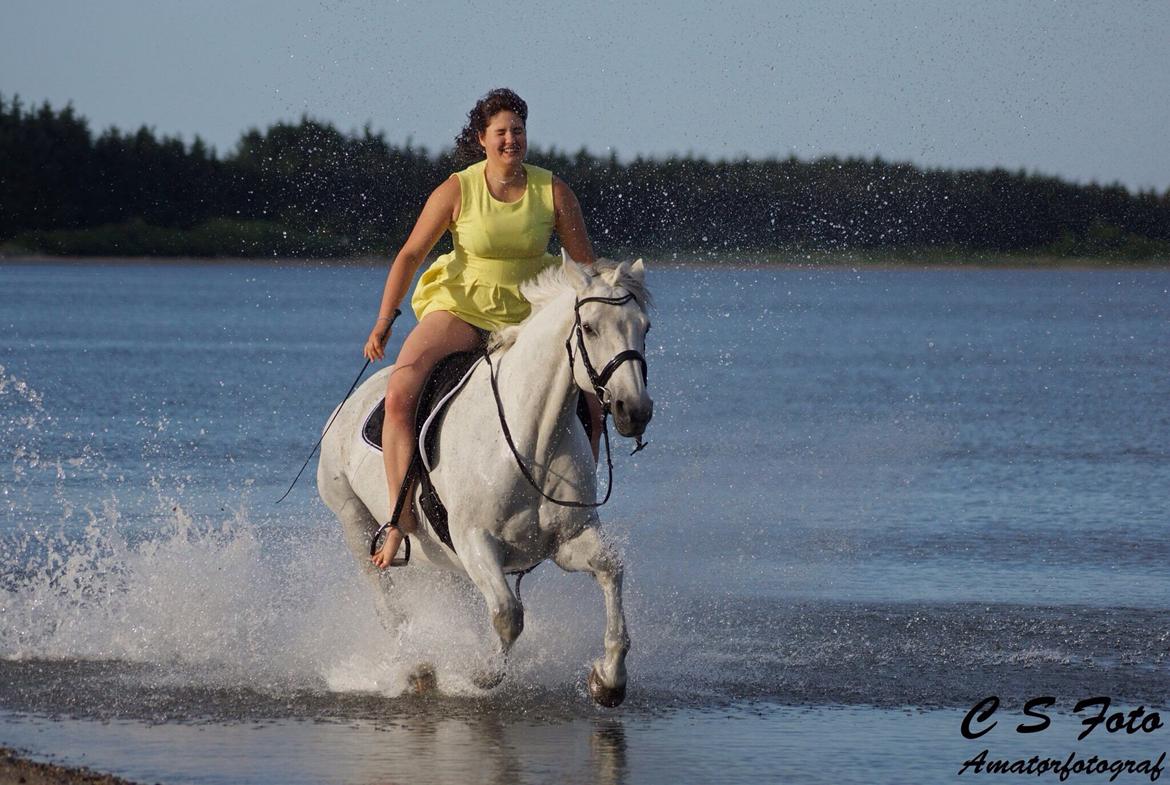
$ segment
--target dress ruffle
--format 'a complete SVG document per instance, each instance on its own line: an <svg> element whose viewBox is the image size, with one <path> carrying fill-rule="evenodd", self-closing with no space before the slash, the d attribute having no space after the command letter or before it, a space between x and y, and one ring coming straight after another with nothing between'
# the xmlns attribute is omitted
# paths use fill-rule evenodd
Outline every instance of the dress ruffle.
<svg viewBox="0 0 1170 785"><path fill-rule="evenodd" d="M416 286L411 302L416 316L420 321L427 314L434 311L448 311L474 326L491 331L523 321L530 313L531 307L520 291L520 283L550 265L558 263L556 257L546 254L533 259L517 260L476 260L470 263L466 258L459 258L452 252L439 257L422 276Z"/></svg>

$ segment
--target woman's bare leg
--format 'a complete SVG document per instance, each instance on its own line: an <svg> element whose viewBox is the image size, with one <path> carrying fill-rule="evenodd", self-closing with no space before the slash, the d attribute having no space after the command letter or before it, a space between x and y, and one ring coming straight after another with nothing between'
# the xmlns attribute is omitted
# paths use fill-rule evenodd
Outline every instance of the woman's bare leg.
<svg viewBox="0 0 1170 785"><path fill-rule="evenodd" d="M384 461L389 489L390 507L392 512L404 476L412 457L415 409L421 386L438 361L450 353L474 349L481 344L480 335L472 326L447 311L436 311L426 315L405 340L388 383L382 441ZM398 521L399 530L389 529L382 547L372 560L380 568L388 567L401 543L403 534L413 532L417 526L409 496Z"/></svg>

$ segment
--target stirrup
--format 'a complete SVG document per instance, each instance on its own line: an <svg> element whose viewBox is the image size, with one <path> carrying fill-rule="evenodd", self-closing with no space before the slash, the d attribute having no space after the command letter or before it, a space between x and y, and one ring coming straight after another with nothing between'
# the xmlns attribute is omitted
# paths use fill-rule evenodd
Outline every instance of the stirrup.
<svg viewBox="0 0 1170 785"><path fill-rule="evenodd" d="M398 557L396 553L389 563L388 567L398 567L407 565L409 563L411 554L411 545L409 535L403 534L403 544L400 550L404 550L404 556ZM379 549L378 545L380 536L388 529L391 528L398 529L397 525L392 521L388 521L378 529L371 541L370 552L371 558L377 554Z"/></svg>

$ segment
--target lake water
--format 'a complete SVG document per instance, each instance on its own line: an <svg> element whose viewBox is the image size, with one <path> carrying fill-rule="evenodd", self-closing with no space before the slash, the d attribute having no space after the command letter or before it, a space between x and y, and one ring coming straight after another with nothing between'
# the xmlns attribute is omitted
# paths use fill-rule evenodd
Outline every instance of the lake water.
<svg viewBox="0 0 1170 785"><path fill-rule="evenodd" d="M155 783L684 782L927 783L1008 778L958 770L984 748L994 757L1155 759L1170 747L1170 728L1077 736L1097 707L1072 713L1078 699L1109 695L1112 712L1170 708L1170 270L728 269L650 265L657 310L647 348L655 410L647 449L632 457L616 443L616 490L602 517L626 550L630 696L618 711L593 707L583 690L587 664L601 649L603 610L595 584L547 564L525 579L526 626L501 687L485 694L468 677L489 636L481 599L452 579L404 570L397 583L414 616L397 636L385 632L309 472L283 504L274 507L357 371L385 273L374 268L252 264L69 265L5 263L0 278L0 743ZM994 729L975 741L959 734L966 711L989 694L1002 700ZM424 699L402 694L408 667L423 659L436 664L441 693ZM1027 698L1056 697L1047 731L1017 734ZM1108 774L1073 774L1072 782L1109 782ZM1150 782L1150 775L1130 772L1116 782Z"/></svg>

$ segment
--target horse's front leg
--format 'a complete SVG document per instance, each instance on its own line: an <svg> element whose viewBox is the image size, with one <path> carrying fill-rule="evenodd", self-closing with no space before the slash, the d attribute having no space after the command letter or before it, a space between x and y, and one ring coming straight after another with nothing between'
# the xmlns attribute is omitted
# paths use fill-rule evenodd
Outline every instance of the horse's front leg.
<svg viewBox="0 0 1170 785"><path fill-rule="evenodd" d="M457 544L464 567L468 575L484 596L499 643L497 653L500 661L498 667L476 674L475 681L481 688L490 689L498 685L503 678L503 660L523 629L524 622L522 605L509 586L503 570L500 542L493 536L481 529L472 529L465 534Z"/></svg>
<svg viewBox="0 0 1170 785"><path fill-rule="evenodd" d="M623 570L620 557L613 546L603 540L596 526L590 526L559 547L554 557L555 562L566 571L583 571L591 573L598 582L603 592L607 615L605 638L605 656L593 663L588 680L589 691L598 704L608 707L617 707L625 698L627 675L624 661L631 645L622 608L622 586Z"/></svg>

